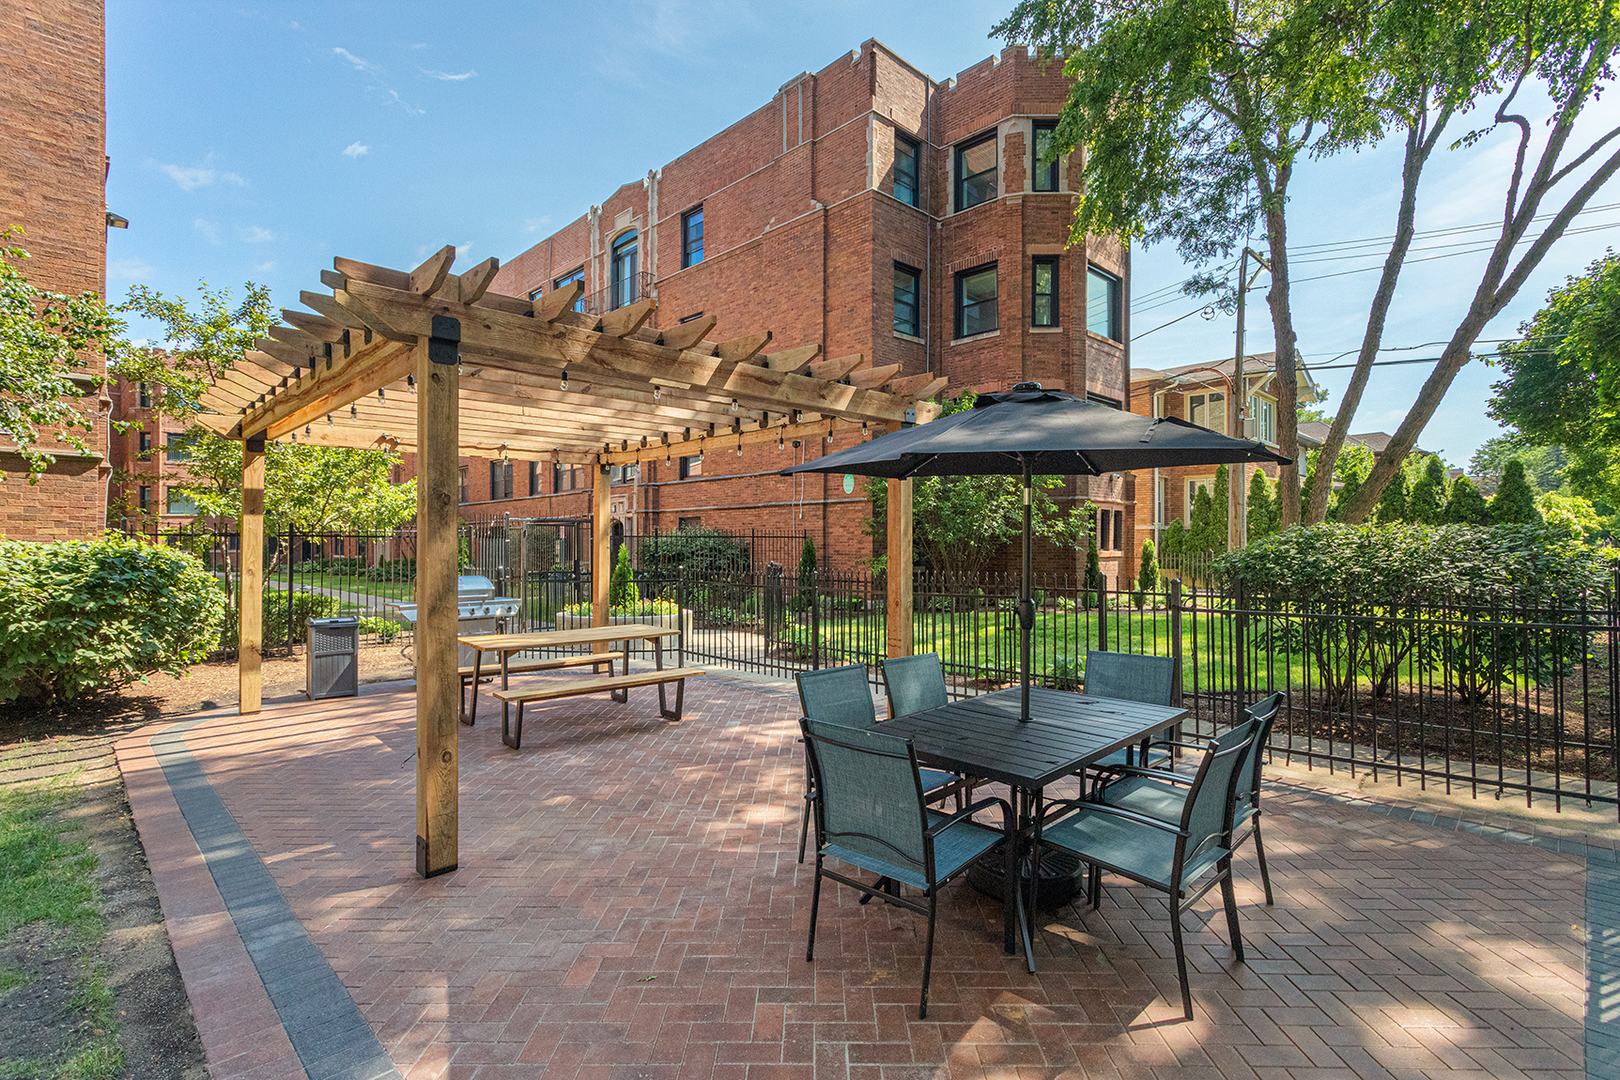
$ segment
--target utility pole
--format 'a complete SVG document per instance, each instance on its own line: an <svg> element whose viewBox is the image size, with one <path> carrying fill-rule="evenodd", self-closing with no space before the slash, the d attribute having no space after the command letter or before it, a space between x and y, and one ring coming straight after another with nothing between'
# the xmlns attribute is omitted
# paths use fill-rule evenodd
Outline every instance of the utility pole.
<svg viewBox="0 0 1620 1080"><path fill-rule="evenodd" d="M1248 415L1248 397L1244 380L1246 296L1250 283L1246 264L1251 257L1259 264L1256 277L1261 269L1269 270L1269 263L1246 245L1240 256L1236 310L1236 342L1233 379L1233 393L1236 399L1228 409L1229 433L1233 438L1245 438L1244 429ZM1246 545L1248 538L1246 515L1247 487L1246 464L1238 462L1229 492L1229 516L1228 549L1233 550Z"/></svg>

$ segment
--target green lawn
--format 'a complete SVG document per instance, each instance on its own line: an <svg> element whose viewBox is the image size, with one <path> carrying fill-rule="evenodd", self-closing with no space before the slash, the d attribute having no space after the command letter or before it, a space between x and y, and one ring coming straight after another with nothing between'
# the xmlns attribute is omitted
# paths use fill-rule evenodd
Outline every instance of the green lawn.
<svg viewBox="0 0 1620 1080"><path fill-rule="evenodd" d="M363 596L394 600L411 600L414 595L414 583L410 581L377 581L356 575L347 575L322 572L314 573L295 572L291 578L295 588L318 588L357 594ZM285 583L288 579L286 570L282 569L267 575L267 581Z"/></svg>

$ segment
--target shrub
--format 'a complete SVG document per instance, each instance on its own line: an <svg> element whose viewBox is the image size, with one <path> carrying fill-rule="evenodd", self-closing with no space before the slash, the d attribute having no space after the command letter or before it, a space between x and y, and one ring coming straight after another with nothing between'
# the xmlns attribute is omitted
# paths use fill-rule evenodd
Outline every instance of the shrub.
<svg viewBox="0 0 1620 1080"><path fill-rule="evenodd" d="M815 605L817 590L817 559L814 545L810 537L806 534L797 571L798 592L794 600L790 602L790 611L809 611Z"/></svg>
<svg viewBox="0 0 1620 1080"><path fill-rule="evenodd" d="M92 691L116 689L147 678L153 671L181 676L189 665L204 659L217 641L226 603L218 581L196 557L182 552L120 538L93 541L39 544L0 540L0 701L26 697L31 700L71 699Z"/></svg>
<svg viewBox="0 0 1620 1080"><path fill-rule="evenodd" d="M1154 545L1152 539L1145 539L1142 545L1137 586L1132 595L1132 601L1137 609L1143 609L1148 596L1157 591L1159 576Z"/></svg>
<svg viewBox="0 0 1620 1080"><path fill-rule="evenodd" d="M366 570L365 575L369 580L390 582L399 581L414 581L416 573L415 558L382 559L378 564Z"/></svg>
<svg viewBox="0 0 1620 1080"><path fill-rule="evenodd" d="M1179 560L1185 552L1186 538L1186 527L1178 517L1170 521L1165 527L1161 538L1162 548L1162 554L1166 559L1174 561Z"/></svg>
<svg viewBox="0 0 1620 1080"><path fill-rule="evenodd" d="M751 567L749 547L714 529L688 527L670 533L648 536L639 543L638 556L644 568L660 568L671 571L680 565L690 574L706 576L743 574Z"/></svg>
<svg viewBox="0 0 1620 1080"><path fill-rule="evenodd" d="M401 631L401 625L390 619L378 616L362 616L359 623L360 631L365 634L375 635L384 643L391 642L397 638Z"/></svg>
<svg viewBox="0 0 1620 1080"><path fill-rule="evenodd" d="M329 618L340 614L341 603L337 597L319 593L294 591L291 600L292 642L302 642L306 636L308 621L313 618ZM263 595L262 622L262 639L265 647L278 647L288 643L289 611L288 592L281 590L266 590ZM234 627L227 635L227 641L235 645Z"/></svg>
<svg viewBox="0 0 1620 1080"><path fill-rule="evenodd" d="M617 560L612 572L609 588L609 605L614 608L634 607L640 600L640 592L635 583L628 545L620 546Z"/></svg>
<svg viewBox="0 0 1620 1080"><path fill-rule="evenodd" d="M1519 459L1515 458L1506 463L1499 486L1490 506L1490 511L1496 522L1503 525L1540 525L1543 519L1536 507L1535 496L1527 481L1525 467Z"/></svg>
<svg viewBox="0 0 1620 1080"><path fill-rule="evenodd" d="M1074 657L1063 655L1055 655L1048 672L1049 684L1055 689L1069 691L1078 691L1084 682L1085 660L1084 656Z"/></svg>

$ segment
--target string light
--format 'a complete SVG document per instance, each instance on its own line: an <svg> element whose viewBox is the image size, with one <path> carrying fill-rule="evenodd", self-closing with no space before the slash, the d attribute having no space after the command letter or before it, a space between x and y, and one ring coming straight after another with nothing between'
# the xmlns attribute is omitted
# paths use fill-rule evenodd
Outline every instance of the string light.
<svg viewBox="0 0 1620 1080"><path fill-rule="evenodd" d="M333 426L334 422L332 414L328 413L326 416L326 422L328 426Z"/></svg>
<svg viewBox="0 0 1620 1080"><path fill-rule="evenodd" d="M734 414L739 413L740 405L738 400L734 398L730 405L730 412Z"/></svg>
<svg viewBox="0 0 1620 1080"><path fill-rule="evenodd" d="M350 412L351 418L357 420L358 418L358 411L357 404L351 404Z"/></svg>
<svg viewBox="0 0 1620 1080"><path fill-rule="evenodd" d="M407 384L410 394L414 395L417 393L414 375L407 375Z"/></svg>
<svg viewBox="0 0 1620 1080"><path fill-rule="evenodd" d="M310 425L306 425L305 432L306 438L311 437L312 431Z"/></svg>
<svg viewBox="0 0 1620 1080"><path fill-rule="evenodd" d="M743 454L743 446L741 433L740 430L738 434L737 454L740 458Z"/></svg>
<svg viewBox="0 0 1620 1080"><path fill-rule="evenodd" d="M561 374L560 384L560 388L563 392L568 390L569 374L566 367Z"/></svg>
<svg viewBox="0 0 1620 1080"><path fill-rule="evenodd" d="M862 436L863 440L867 438L868 434L868 423L863 420L862 427Z"/></svg>
<svg viewBox="0 0 1620 1080"><path fill-rule="evenodd" d="M785 444L785 437L782 431L779 428L779 435L778 444L779 450L784 448Z"/></svg>
<svg viewBox="0 0 1620 1080"><path fill-rule="evenodd" d="M377 395L379 402L385 402L385 393L383 388L378 388Z"/></svg>
<svg viewBox="0 0 1620 1080"><path fill-rule="evenodd" d="M653 402L657 402L661 400L661 386L654 385L652 393Z"/></svg>

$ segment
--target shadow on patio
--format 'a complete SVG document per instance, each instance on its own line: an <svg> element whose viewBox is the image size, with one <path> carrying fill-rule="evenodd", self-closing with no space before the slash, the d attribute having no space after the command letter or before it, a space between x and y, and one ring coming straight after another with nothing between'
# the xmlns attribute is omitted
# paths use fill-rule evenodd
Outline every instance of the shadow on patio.
<svg viewBox="0 0 1620 1080"><path fill-rule="evenodd" d="M1211 1076L1234 1077L1583 1076L1585 861L1535 847L1397 821L1287 788L1268 798L1266 828L1277 905L1264 906L1250 848L1238 858L1238 892L1249 963L1233 963L1221 920L1186 919L1198 1020L1182 1022L1163 901L1115 881L1097 912L1062 909L1042 917L1035 976L1000 948L1000 906L958 883L942 898L928 1021L915 1019L925 921L892 908L858 906L851 890L825 889L814 965L803 960L813 867L796 864L803 775L792 686L709 675L689 685L684 723L662 723L646 689L625 705L578 698L532 712L521 752L500 745L498 710L461 732L461 869L427 881L414 874L414 692L406 685L365 686L362 698L273 704L258 716L212 715L183 734L200 771L191 782L215 793L400 1074L408 1077L805 1078ZM388 1075L386 1067L343 1071L306 1041L302 1064L235 930L188 828L150 747L154 727L120 747L120 759L214 1077ZM1205 898L1196 915L1219 915L1218 899Z"/></svg>

